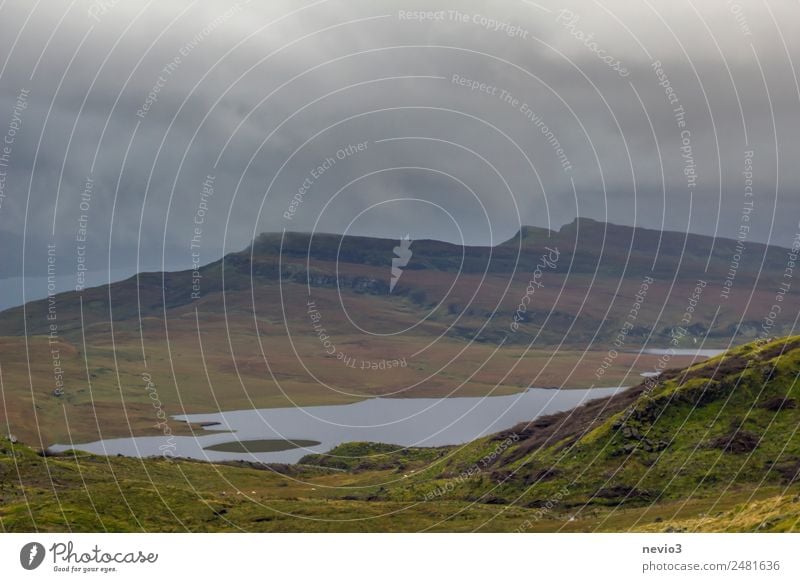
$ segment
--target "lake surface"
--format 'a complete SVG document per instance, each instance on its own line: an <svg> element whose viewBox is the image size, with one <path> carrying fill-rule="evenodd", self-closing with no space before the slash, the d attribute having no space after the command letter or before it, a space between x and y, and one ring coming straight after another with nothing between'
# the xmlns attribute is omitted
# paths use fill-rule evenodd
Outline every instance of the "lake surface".
<svg viewBox="0 0 800 582"><path fill-rule="evenodd" d="M49 449L56 453L74 448L97 454L143 457L161 455L168 442L174 444L171 455L210 461L237 460L257 461L267 463L297 463L305 454L325 452L342 443L358 441L380 442L404 446L436 446L461 444L547 414L569 410L589 400L611 395L625 388L597 388L589 390L558 390L533 388L522 393L508 396L430 399L400 399L376 398L348 405L245 410L174 417L173 426L182 421L197 423L218 423L198 430L196 436L172 436L169 441L164 436L111 439L73 446L55 445ZM319 441L317 446L302 446L289 450L254 453L205 450L212 446L235 441L264 440Z"/></svg>

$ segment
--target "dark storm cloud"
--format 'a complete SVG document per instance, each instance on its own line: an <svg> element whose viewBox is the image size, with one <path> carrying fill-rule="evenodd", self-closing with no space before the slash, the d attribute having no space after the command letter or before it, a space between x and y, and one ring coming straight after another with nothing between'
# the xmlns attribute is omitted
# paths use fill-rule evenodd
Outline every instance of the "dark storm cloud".
<svg viewBox="0 0 800 582"><path fill-rule="evenodd" d="M756 194L749 238L788 246L800 219L797 160L800 100L795 69L800 7L792 2L749 3L621 2L528 3L520 1L443 3L423 19L416 11L432 10L424 2L94 2L34 4L17 0L4 3L0 20L0 54L9 56L0 78L0 139L7 133L21 90L30 91L9 159L0 210L5 306L19 300L22 267L31 280L26 296L42 294L33 281L47 274L47 244L56 244L59 287L74 289L85 230L85 265L93 281L138 270L185 268L246 246L255 232L284 229L438 238L479 244L511 237L521 223L556 228L580 215L621 223L735 237L741 222L746 152L751 151ZM213 182L213 196L202 189Z"/></svg>

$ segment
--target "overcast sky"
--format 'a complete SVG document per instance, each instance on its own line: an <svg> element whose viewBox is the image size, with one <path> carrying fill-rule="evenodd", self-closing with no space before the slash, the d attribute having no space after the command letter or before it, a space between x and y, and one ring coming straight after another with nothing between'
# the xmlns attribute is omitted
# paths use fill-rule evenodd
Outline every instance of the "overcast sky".
<svg viewBox="0 0 800 582"><path fill-rule="evenodd" d="M43 295L48 245L53 243L60 289L75 288L77 270L86 267L90 284L144 270L187 268L246 246L256 232L290 230L438 238L471 244L497 243L512 236L522 224L557 228L579 216L626 224L736 238L746 202L753 201L750 239L789 246L800 221L800 94L797 71L800 61L800 4L794 1L597 1L566 2L488 1L220 1L6 0L0 11L0 308L21 302L23 269L26 300Z"/></svg>

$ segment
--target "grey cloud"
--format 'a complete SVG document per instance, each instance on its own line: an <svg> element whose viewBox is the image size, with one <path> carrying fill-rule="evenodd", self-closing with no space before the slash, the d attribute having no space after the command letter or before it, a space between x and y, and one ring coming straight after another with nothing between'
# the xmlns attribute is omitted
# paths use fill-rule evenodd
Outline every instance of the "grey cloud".
<svg viewBox="0 0 800 582"><path fill-rule="evenodd" d="M77 230L83 213L88 220L87 262L97 282L111 263L115 277L141 269L186 268L192 261L190 243L206 177L213 174L215 191L204 217L201 252L203 263L246 245L254 232L311 229L342 233L357 214L376 204L352 225L354 234L456 238L459 232L417 204L379 204L393 198L420 198L440 205L456 219L468 243L487 243L491 234L495 242L511 236L521 223L556 228L580 215L624 223L734 237L742 214L744 152L753 149L757 194L751 239L787 245L798 226L798 91L795 68L800 10L796 2L718 3L541 2L550 12L523 2L447 2L436 8L467 14L467 23L445 14L443 21L421 22L398 18L400 11L430 10L425 2L239 2L220 2L118 3L95 20L86 13L92 2L78 3L54 30L69 3L37 8L23 29L31 4L15 0L4 3L0 20L0 54L10 55L0 83L0 137L5 131L19 88L30 87L30 104L12 154L0 218L5 259L0 266L12 302L20 300L18 276L43 277L46 245L56 240L63 287L74 286ZM651 61L659 60L684 109L698 180L690 193L681 150L681 131ZM312 185L290 221L283 216L310 171L346 145L368 141L367 151L339 160ZM432 170L385 171L357 181L326 207L334 192L365 174L399 166L426 167L455 176L474 190L477 200L456 181ZM451 82L455 74L498 88L494 94L470 90ZM80 194L90 173L95 185L88 213L80 210ZM602 61L595 49L625 65L625 78ZM578 21L558 16L562 7L573 12ZM50 234L58 194L55 236Z"/></svg>

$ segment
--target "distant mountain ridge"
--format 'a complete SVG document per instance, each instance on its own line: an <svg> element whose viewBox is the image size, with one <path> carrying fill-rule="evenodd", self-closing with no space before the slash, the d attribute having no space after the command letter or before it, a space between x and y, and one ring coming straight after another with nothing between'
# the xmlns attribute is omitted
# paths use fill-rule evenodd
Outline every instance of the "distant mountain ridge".
<svg viewBox="0 0 800 582"><path fill-rule="evenodd" d="M791 249L748 242L740 253L736 241L686 233L666 232L609 224L582 217L556 231L524 226L514 237L493 247L465 247L435 240L414 240L411 257L395 295L414 298L420 308L451 299L440 289L431 289L424 273L452 274L457 297L461 288L464 295L441 308L457 311L477 291L475 313L486 318L497 313L492 307L499 299L508 311L519 298L519 291L510 291L516 286L523 290L546 248L558 248L561 258L552 270L560 276L550 286L565 284L562 294L576 297L588 291L584 305L598 292L608 304L608 293L617 289L629 297L643 276L652 276L663 286L679 292L701 279L706 282L707 307L698 308L696 321L718 338L731 337L739 330L754 338L784 277ZM397 240L332 234L264 233L248 247L202 267L195 273L202 282L199 292L191 293L193 271L144 273L113 284L86 290L82 294L85 313L89 321L108 320L112 302L115 321L156 314L223 293L248 292L254 285L291 284L388 296L392 259ZM57 295L62 333L75 332L78 293L70 292ZM28 333L47 333L46 300L28 303ZM24 334L20 307L0 312L0 335ZM729 278L737 300L729 301L718 294ZM773 333L791 332L789 317ZM575 318L580 313L558 307L557 313ZM800 303L790 293L788 307L799 307ZM717 304L722 309L719 317L711 321ZM741 315L744 325L730 326ZM506 293L502 298L491 294Z"/></svg>

